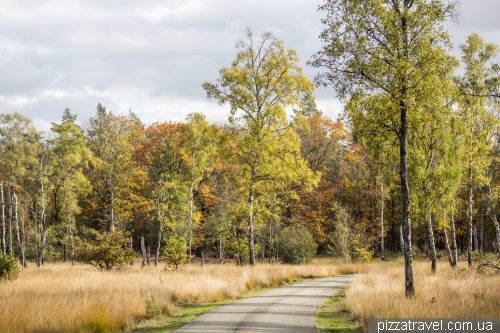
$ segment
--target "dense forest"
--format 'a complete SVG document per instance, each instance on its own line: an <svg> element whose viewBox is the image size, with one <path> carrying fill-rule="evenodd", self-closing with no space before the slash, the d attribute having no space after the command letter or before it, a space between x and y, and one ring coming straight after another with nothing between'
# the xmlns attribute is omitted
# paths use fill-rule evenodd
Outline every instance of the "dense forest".
<svg viewBox="0 0 500 333"><path fill-rule="evenodd" d="M346 262L365 261L377 256L383 259L386 251L401 253L407 237L418 251L429 256L434 271L439 251L446 251L451 265L455 265L459 254L466 254L471 265L474 251L500 252L499 208L500 180L498 160L500 155L498 87L500 68L492 63L499 49L473 33L460 47L461 60L450 55L446 33L416 28L427 26L419 21L435 14L429 3L419 18L410 17L415 26L407 28L416 37L402 47L404 63L397 63L396 34L388 20L379 40L370 26L356 26L370 36L349 46L358 51L348 51L348 37L361 34L332 24L322 35L326 47L311 59L310 65L330 70L316 78L316 84L332 85L346 105L342 119L332 120L316 107L313 84L302 72L297 55L271 33L264 33L258 42L250 32L239 42L236 60L228 67L221 68L218 82L202 84L208 98L231 107L226 123L210 123L202 113L192 113L182 122L143 124L135 113L117 114L98 103L95 115L81 125L70 109L63 110L61 122L52 124L50 132L38 131L29 119L17 113L0 115L1 252L17 256L24 267L29 259L41 265L47 260L72 260L76 251L92 240L107 241L103 234L112 234L127 247L158 261L166 251L176 249L191 257L217 258L217 262L235 258L239 264L280 261L279 243L283 231L293 228L312 234L318 253L339 256ZM331 14L340 1L329 1L321 8ZM404 231L405 221L409 224L411 211L411 230ZM418 11L408 3L409 15ZM337 23L342 19L328 16Z"/></svg>

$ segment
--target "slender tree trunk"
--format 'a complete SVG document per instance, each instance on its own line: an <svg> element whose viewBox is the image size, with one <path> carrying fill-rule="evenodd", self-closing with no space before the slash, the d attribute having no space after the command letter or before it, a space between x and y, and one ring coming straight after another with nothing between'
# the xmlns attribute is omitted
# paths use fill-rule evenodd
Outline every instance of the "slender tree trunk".
<svg viewBox="0 0 500 333"><path fill-rule="evenodd" d="M405 255L404 248L404 242L403 231L403 227L401 223L399 232L400 238L400 243L401 251L403 256Z"/></svg>
<svg viewBox="0 0 500 333"><path fill-rule="evenodd" d="M45 214L45 210L44 189L44 185L42 177L40 177L41 202L41 214L40 218L41 238L41 243L38 254L37 267L39 267L44 264L44 252L46 245L46 235ZM41 165L41 170L43 170L42 167Z"/></svg>
<svg viewBox="0 0 500 333"><path fill-rule="evenodd" d="M487 230L488 219L487 210L482 224L482 249L483 253L486 253L488 250L487 245L487 241L488 237ZM500 248L500 244L496 244L499 245Z"/></svg>
<svg viewBox="0 0 500 333"><path fill-rule="evenodd" d="M13 219L16 235L16 243L19 257L20 263L22 267L25 267L25 263L23 247L21 242L20 231L18 220L17 207L18 203L17 199L17 195L13 192L12 194L13 200Z"/></svg>
<svg viewBox="0 0 500 333"><path fill-rule="evenodd" d="M155 268L158 264L158 262L160 253L162 236L163 225L162 218L162 212L160 200L158 198L156 210L157 209L156 215L157 213L158 227L158 236L156 249L155 258Z"/></svg>
<svg viewBox="0 0 500 333"><path fill-rule="evenodd" d="M468 174L469 172L468 191L468 214L467 219L468 217L467 232L467 250L468 266L470 267L472 264L472 254L473 232L473 204L472 199L473 201L472 192L473 187L472 168L472 152L471 154Z"/></svg>
<svg viewBox="0 0 500 333"><path fill-rule="evenodd" d="M432 274L435 274L436 270L437 261L436 254L435 242L434 237L433 226L432 217L432 213L428 212L428 230L430 259L431 261L431 270Z"/></svg>
<svg viewBox="0 0 500 333"><path fill-rule="evenodd" d="M8 247L8 254L13 254L13 238L12 231L13 221L12 192L12 186L9 180L8 187L8 214L9 214L8 218L9 222L8 227L9 240Z"/></svg>
<svg viewBox="0 0 500 333"><path fill-rule="evenodd" d="M491 188L491 185L488 185L489 203L490 211L490 215L494 223L496 236L497 248L497 249L500 254L500 224L499 224L496 212L496 207L495 202L493 199Z"/></svg>
<svg viewBox="0 0 500 333"><path fill-rule="evenodd" d="M483 252L484 252L483 241L483 226L485 222L486 216L486 207L483 206L481 211L481 215L480 224L478 224L478 249Z"/></svg>
<svg viewBox="0 0 500 333"><path fill-rule="evenodd" d="M401 103L401 125L400 148L401 185L402 198L403 204L403 233L405 265L405 295L409 297L413 296L415 294L413 277L412 262L411 232L410 207L410 198L408 176L407 147L408 128L407 113L407 108L403 100ZM406 89L403 89L403 96L406 96Z"/></svg>
<svg viewBox="0 0 500 333"><path fill-rule="evenodd" d="M188 244L189 248L188 255L189 260L191 260L192 254L192 239L193 219L193 182L191 182L189 190L190 202L190 211L189 230L189 237Z"/></svg>
<svg viewBox="0 0 500 333"><path fill-rule="evenodd" d="M129 247L132 252L134 251L133 248L133 237L130 237ZM134 264L134 260L132 256L130 263L131 266L135 265ZM155 265L156 267L156 264Z"/></svg>
<svg viewBox="0 0 500 333"><path fill-rule="evenodd" d="M222 244L222 237L220 233L219 235L219 264L222 264L223 263L223 259Z"/></svg>
<svg viewBox="0 0 500 333"><path fill-rule="evenodd" d="M473 251L478 251L478 232L477 223L473 224Z"/></svg>
<svg viewBox="0 0 500 333"><path fill-rule="evenodd" d="M3 183L0 182L0 191L1 211L1 221L2 225L1 244L1 249L3 254L6 254L6 234L5 215L5 207L4 198L3 187Z"/></svg>
<svg viewBox="0 0 500 333"><path fill-rule="evenodd" d="M190 201L190 212L189 233L189 260L191 260L192 252L192 248L193 220L193 194L194 180L195 158L195 147L192 147L192 154L191 179L189 191Z"/></svg>
<svg viewBox="0 0 500 333"><path fill-rule="evenodd" d="M458 256L458 250L456 238L455 223L454 218L454 214L452 214L451 217L451 228L452 244L453 256L453 260L452 267L456 267Z"/></svg>
<svg viewBox="0 0 500 333"><path fill-rule="evenodd" d="M71 241L72 237L71 222L69 209L67 199L65 205L66 225L66 229L67 239L65 243L64 244L64 261L68 260L67 259L67 254L68 246L67 242L70 241Z"/></svg>
<svg viewBox="0 0 500 333"><path fill-rule="evenodd" d="M113 232L115 228L114 214L115 198L114 184L110 176L109 180L110 192L110 212L108 230L109 232Z"/></svg>
<svg viewBox="0 0 500 333"><path fill-rule="evenodd" d="M428 238L427 238L429 249L428 254L431 261L431 273L435 275L437 262L435 244L433 228L432 213L429 206L428 200L428 196L427 181L425 181L424 184L425 206L425 211L428 223L427 224L427 234Z"/></svg>
<svg viewBox="0 0 500 333"><path fill-rule="evenodd" d="M272 248L273 250L272 243L272 219L270 220L269 229L269 264L271 264L272 260L273 253Z"/></svg>
<svg viewBox="0 0 500 333"><path fill-rule="evenodd" d="M21 236L22 234L21 243L22 258L24 263L24 268L27 268L27 264L25 256L25 248L26 240L25 223L25 219L22 219L21 222ZM16 207L16 219L18 218L17 215L17 204Z"/></svg>
<svg viewBox="0 0 500 333"><path fill-rule="evenodd" d="M66 219L66 239L63 246L63 260L65 263L67 259L68 245L69 244L67 244L71 237L71 224L69 207L67 189L66 179L64 178L63 182L64 198L65 211Z"/></svg>
<svg viewBox="0 0 500 333"><path fill-rule="evenodd" d="M141 270L147 263L147 256L146 252L145 241L143 236L141 236L141 245L142 257Z"/></svg>
<svg viewBox="0 0 500 333"><path fill-rule="evenodd" d="M451 267L454 267L453 260L449 244L448 236L447 234L446 227L447 226L443 225L443 229L445 238L445 245L447 252L448 259Z"/></svg>
<svg viewBox="0 0 500 333"><path fill-rule="evenodd" d="M407 150L408 128L408 106L406 105L407 91L407 77L409 74L403 71L400 80L400 97L399 101L400 111L400 156L400 165L401 171L400 175L401 181L402 207L402 217L404 248L405 272L405 296L410 297L415 295L412 264L411 228L410 209L410 194L408 176L408 154ZM409 44L408 27L407 22L409 9L413 2L410 0L404 0L403 14L401 17L401 28L403 40L403 50L402 54L404 59L409 59Z"/></svg>
<svg viewBox="0 0 500 333"><path fill-rule="evenodd" d="M381 230L381 260L385 260L384 255L384 207L384 179L382 174L381 177L381 184L380 182L381 188L380 187L381 193L381 207L380 212Z"/></svg>
<svg viewBox="0 0 500 333"><path fill-rule="evenodd" d="M249 213L248 226L248 239L249 255L250 265L255 265L254 241L253 220L253 207L254 193L251 189L249 194L248 201Z"/></svg>

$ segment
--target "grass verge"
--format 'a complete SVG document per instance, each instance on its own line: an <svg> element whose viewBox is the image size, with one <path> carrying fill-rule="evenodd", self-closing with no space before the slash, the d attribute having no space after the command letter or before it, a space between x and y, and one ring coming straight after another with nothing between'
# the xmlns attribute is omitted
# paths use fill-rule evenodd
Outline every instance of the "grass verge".
<svg viewBox="0 0 500 333"><path fill-rule="evenodd" d="M214 310L221 306L228 304L247 298L253 297L271 290L278 288L278 287L273 287L263 288L246 293L233 299L229 299L212 303L200 304L184 303L178 304L178 306L175 313L169 316L161 314L152 319L143 321L131 329L131 333L169 333L194 320L205 313ZM307 281L312 279L300 279L288 284L292 284Z"/></svg>
<svg viewBox="0 0 500 333"><path fill-rule="evenodd" d="M197 305L181 305L175 314L170 316L163 315L159 315L155 318L142 322L134 328L130 329L132 333L154 333L158 332L165 333L171 332L187 323L192 321L206 312L213 310L221 306L232 302L232 300L223 301L214 303Z"/></svg>
<svg viewBox="0 0 500 333"><path fill-rule="evenodd" d="M349 312L344 303L345 294L343 289L330 297L321 307L317 315L317 323L321 333L362 333L363 331L361 326L353 317Z"/></svg>

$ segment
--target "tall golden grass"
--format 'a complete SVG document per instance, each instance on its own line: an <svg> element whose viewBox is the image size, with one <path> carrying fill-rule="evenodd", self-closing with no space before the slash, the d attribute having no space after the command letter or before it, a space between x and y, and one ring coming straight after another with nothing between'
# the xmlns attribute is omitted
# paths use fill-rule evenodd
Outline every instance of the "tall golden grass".
<svg viewBox="0 0 500 333"><path fill-rule="evenodd" d="M496 318L500 312L500 276L483 275L478 273L473 269L467 269L467 262L462 262L453 270L446 261L439 262L437 272L434 276L430 272L430 263L425 260L414 263L415 298L406 298L404 294L404 268L402 262L383 262L370 265L371 269L368 274L360 275L354 279L346 291L345 303L348 308L366 329L368 318Z"/></svg>
<svg viewBox="0 0 500 333"><path fill-rule="evenodd" d="M232 265L205 265L204 268L192 266L180 271L162 271L162 267L147 266L141 270L138 264L129 269L115 272L99 272L89 266L85 266L60 263L48 263L39 269L31 268L24 271L17 280L0 284L0 332L38 332L104 332L125 330L129 325L146 316L146 301L152 302L151 306L167 314L174 314L176 304L182 303L211 302L234 298L256 288L276 286L302 278L330 276L358 271L364 267L350 266L340 268L333 265L329 262L301 266L279 265L258 265L254 267L239 267Z"/></svg>

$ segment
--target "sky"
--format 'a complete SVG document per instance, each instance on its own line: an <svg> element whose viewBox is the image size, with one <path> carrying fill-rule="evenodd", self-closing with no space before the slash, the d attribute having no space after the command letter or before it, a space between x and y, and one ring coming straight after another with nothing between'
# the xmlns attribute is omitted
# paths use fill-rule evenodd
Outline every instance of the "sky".
<svg viewBox="0 0 500 333"><path fill-rule="evenodd" d="M222 67L229 66L236 55L235 43L244 36L249 27L257 38L263 31L271 31L284 42L286 47L296 50L305 74L312 81L318 70L305 65L312 55L320 50L322 45L318 37L323 29L320 20L325 14L316 10L323 0L119 0L2 0L0 4L0 113L18 112L32 119L39 130L49 130L51 122L59 122L66 107L78 116L79 123L83 123L95 114L98 102L118 114L126 114L131 108L146 125L158 121L182 121L190 112L203 112L210 121L224 122L230 109L206 98L206 92L200 87L204 81L215 82ZM451 22L446 25L455 46L454 53L458 56L458 45L464 43L468 35L476 31L486 42L500 44L500 0L461 0L459 25ZM331 88L319 88L314 91L318 107L334 120L343 109Z"/></svg>

